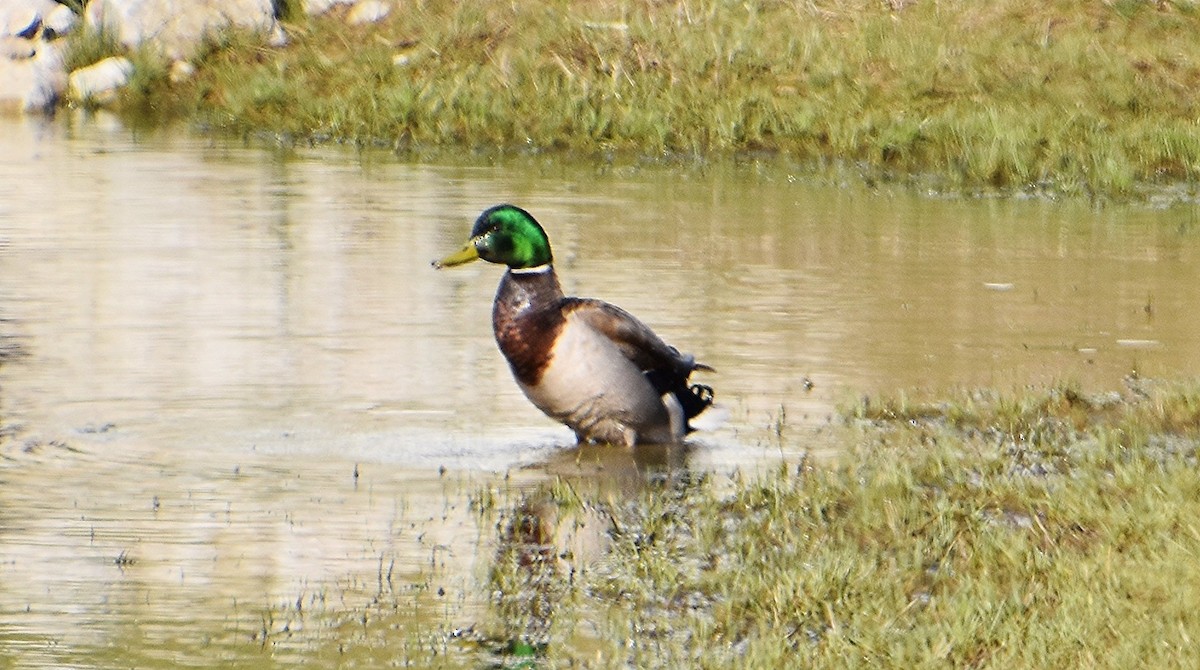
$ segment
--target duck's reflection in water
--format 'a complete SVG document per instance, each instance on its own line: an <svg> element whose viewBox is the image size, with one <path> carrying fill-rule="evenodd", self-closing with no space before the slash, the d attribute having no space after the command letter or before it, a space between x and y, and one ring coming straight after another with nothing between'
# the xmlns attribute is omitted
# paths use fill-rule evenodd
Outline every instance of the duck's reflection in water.
<svg viewBox="0 0 1200 670"><path fill-rule="evenodd" d="M618 520L623 505L636 505L646 495L682 495L701 475L688 470L688 460L694 448L687 444L668 445L641 445L634 449L604 445L584 445L565 450L539 466L552 476L549 480L524 494L510 509L502 510L496 527L499 534L496 559L488 576L492 597L492 608L487 637L507 662L537 656L554 640L577 645L588 632L567 629L572 625L555 617L562 604L581 594L573 589L578 574L595 566L624 532Z"/></svg>

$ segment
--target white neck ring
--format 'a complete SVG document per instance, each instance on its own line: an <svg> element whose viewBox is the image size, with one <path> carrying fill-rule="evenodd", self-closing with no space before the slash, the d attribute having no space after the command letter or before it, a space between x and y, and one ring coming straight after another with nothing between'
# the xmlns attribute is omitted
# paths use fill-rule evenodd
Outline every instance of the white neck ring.
<svg viewBox="0 0 1200 670"><path fill-rule="evenodd" d="M510 268L510 272L514 274L536 274L548 272L551 268L549 263L532 267L524 268Z"/></svg>

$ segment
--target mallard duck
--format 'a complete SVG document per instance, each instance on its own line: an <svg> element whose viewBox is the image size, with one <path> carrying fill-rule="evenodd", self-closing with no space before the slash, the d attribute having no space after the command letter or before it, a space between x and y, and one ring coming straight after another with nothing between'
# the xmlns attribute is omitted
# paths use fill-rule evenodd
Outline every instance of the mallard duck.
<svg viewBox="0 0 1200 670"><path fill-rule="evenodd" d="M462 265L478 259L507 266L493 305L493 325L496 341L525 397L548 416L570 427L580 442L597 442L633 446L639 443L676 443L692 430L690 420L712 405L714 395L711 387L687 383L692 371L713 369L667 344L646 325L621 308L599 300L564 296L556 273L547 234L530 213L518 207L504 203L484 211L475 222L469 240L461 250L433 263L438 269Z"/></svg>

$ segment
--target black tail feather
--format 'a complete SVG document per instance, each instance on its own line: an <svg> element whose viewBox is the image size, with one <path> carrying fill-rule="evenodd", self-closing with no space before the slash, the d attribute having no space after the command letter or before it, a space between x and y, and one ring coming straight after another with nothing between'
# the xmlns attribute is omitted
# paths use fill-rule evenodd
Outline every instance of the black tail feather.
<svg viewBox="0 0 1200 670"><path fill-rule="evenodd" d="M700 384L693 384L685 389L682 393L676 391L675 395L683 408L686 419L690 419L696 416L712 405L715 398L714 390L709 386ZM687 427L689 433L694 430L690 423Z"/></svg>
<svg viewBox="0 0 1200 670"><path fill-rule="evenodd" d="M712 405L716 394L709 385L697 384L688 385L686 377L659 370L649 370L644 373L648 380L660 394L670 393L675 396L683 411L685 419L689 420L699 414ZM689 424L688 431L693 430Z"/></svg>

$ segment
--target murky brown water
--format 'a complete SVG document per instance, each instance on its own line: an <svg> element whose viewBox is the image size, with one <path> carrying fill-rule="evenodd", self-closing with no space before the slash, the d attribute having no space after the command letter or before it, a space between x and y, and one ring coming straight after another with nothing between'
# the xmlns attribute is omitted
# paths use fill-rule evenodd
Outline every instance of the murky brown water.
<svg viewBox="0 0 1200 670"><path fill-rule="evenodd" d="M481 586L496 540L495 523L470 505L584 466L608 481L643 466L627 454L570 450L570 433L543 418L520 396L490 337L490 301L501 270L483 264L437 273L428 262L460 244L479 210L503 200L532 210L549 230L566 289L620 304L720 371L710 379L731 417L672 463L721 473L827 448L820 429L838 407L865 393L985 385L1009 387L1071 379L1095 389L1118 388L1125 373L1180 379L1200 372L1199 214L1197 208L1092 207L1084 203L935 199L904 192L805 183L777 166L729 165L701 170L572 166L535 159L415 164L339 148L272 151L174 133L139 137L103 121L37 123L0 120L0 329L26 354L0 368L0 417L13 431L0 450L0 654L25 667L252 665L350 657L363 664L419 659L439 642L411 638L414 621L433 621L438 630L471 626L488 604ZM355 621L385 590L400 607L376 629ZM782 446L772 427L782 413L788 429Z"/></svg>

